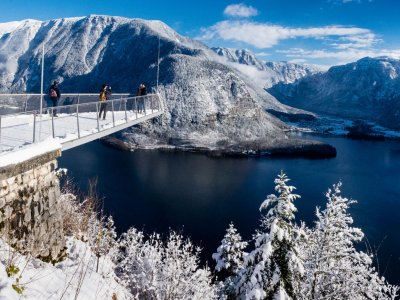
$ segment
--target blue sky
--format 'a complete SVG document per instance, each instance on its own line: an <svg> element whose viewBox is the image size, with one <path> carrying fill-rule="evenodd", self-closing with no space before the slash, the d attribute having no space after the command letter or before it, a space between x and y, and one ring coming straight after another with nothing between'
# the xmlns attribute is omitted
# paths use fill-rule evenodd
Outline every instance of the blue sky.
<svg viewBox="0 0 400 300"><path fill-rule="evenodd" d="M148 0L144 1L130 0L70 0L64 1L34 0L0 0L0 22L19 20L30 18L41 20L97 14L103 14L148 19L157 19L163 21L183 35L198 39L210 46L220 46L250 49L262 59L275 61L282 60L329 65L345 63L367 56L377 56L386 55L400 58L400 0L265 0L243 1L208 0L193 1L163 0Z"/></svg>

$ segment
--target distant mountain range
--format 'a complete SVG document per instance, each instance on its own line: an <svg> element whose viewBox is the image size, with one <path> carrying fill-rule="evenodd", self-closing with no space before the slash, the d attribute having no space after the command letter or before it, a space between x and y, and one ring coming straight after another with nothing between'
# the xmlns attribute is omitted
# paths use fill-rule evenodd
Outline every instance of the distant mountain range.
<svg viewBox="0 0 400 300"><path fill-rule="evenodd" d="M355 62L340 66L331 67L326 73L319 73L302 78L293 83L280 83L267 90L282 103L310 111L355 119L363 119L373 121L387 127L400 130L400 60L383 57L374 58L366 57Z"/></svg>
<svg viewBox="0 0 400 300"><path fill-rule="evenodd" d="M229 62L234 64L230 64L240 71L247 74L255 80L257 80L258 84L264 88L268 88L280 82L285 83L292 83L301 78L310 75L323 72L323 70L319 67L314 65L300 64L285 62L265 62L258 59L251 51L244 49L238 49L215 47L211 49L220 56L225 58Z"/></svg>
<svg viewBox="0 0 400 300"><path fill-rule="evenodd" d="M284 131L286 125L265 111L269 109L292 114L302 112L282 104L255 83L252 78L234 68L205 45L180 35L162 22L117 17L92 15L87 17L62 19L43 21L29 20L0 24L0 90L4 92L39 92L40 80L40 63L42 42L45 46L45 80L48 84L55 79L59 80L61 90L65 92L98 92L101 83L109 83L115 92L134 92L139 83L145 82L150 89L156 86L157 57L158 43L160 38L160 94L167 110L161 120L149 123L125 133L125 138L132 143L145 147L161 144L182 144L197 148L217 149L257 141L262 141L263 148L278 147L283 143L285 147L291 145ZM311 143L294 141L298 145Z"/></svg>

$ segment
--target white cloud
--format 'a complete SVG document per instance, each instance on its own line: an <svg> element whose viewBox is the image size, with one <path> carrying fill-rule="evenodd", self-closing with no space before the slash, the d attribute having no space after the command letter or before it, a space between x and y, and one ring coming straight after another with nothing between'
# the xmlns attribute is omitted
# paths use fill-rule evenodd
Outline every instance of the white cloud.
<svg viewBox="0 0 400 300"><path fill-rule="evenodd" d="M253 53L257 56L262 57L266 57L271 55L271 53L267 52L255 52L257 53Z"/></svg>
<svg viewBox="0 0 400 300"><path fill-rule="evenodd" d="M339 4L356 3L360 3L363 1L361 0L329 0L326 2L329 2ZM367 0L368 2L372 2L372 0Z"/></svg>
<svg viewBox="0 0 400 300"><path fill-rule="evenodd" d="M308 61L305 59L293 59L288 61L289 63L302 64L306 63Z"/></svg>
<svg viewBox="0 0 400 300"><path fill-rule="evenodd" d="M376 44L380 42L382 42L382 40L377 38L375 34L371 33L366 33L368 34L364 34L352 36L347 36L339 38L339 42L337 43L332 43L331 46L338 49L360 48L370 48Z"/></svg>
<svg viewBox="0 0 400 300"><path fill-rule="evenodd" d="M245 4L241 3L239 4L232 4L227 6L224 11L224 14L228 16L247 17L255 16L258 15L258 10L251 6L246 6Z"/></svg>
<svg viewBox="0 0 400 300"><path fill-rule="evenodd" d="M301 38L306 38L323 39L327 37L340 37L345 38L345 42L359 43L364 42L373 43L376 39L375 35L368 29L363 28L339 26L312 27L308 28L294 28L262 23L257 23L249 21L241 21L228 20L219 22L208 28L202 29L203 35L199 38L203 40L208 40L217 38L232 41L243 42L258 48L269 48L275 46L282 40Z"/></svg>
<svg viewBox="0 0 400 300"><path fill-rule="evenodd" d="M302 59L306 60L313 59L332 59L336 60L338 64L342 64L352 62L367 56L372 57L385 56L397 59L400 59L400 49L388 50L390 49L349 49L336 51L324 50L307 50L300 48L292 48L288 50L277 50L276 52L284 54L288 57L295 59Z"/></svg>

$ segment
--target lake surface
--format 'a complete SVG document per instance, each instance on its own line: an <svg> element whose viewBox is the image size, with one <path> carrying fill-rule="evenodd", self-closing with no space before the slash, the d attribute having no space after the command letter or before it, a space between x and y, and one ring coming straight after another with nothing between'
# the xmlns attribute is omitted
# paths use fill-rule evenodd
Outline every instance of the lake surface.
<svg viewBox="0 0 400 300"><path fill-rule="evenodd" d="M140 150L133 152L124 152L104 146L97 141L65 152L59 160L59 166L67 168L71 176L82 192L86 192L88 179L98 177L97 191L104 200L105 211L113 215L119 232L126 231L131 225L149 232L167 233L170 228L182 231L184 235L190 236L195 243L203 247L203 259L211 262L211 255L218 246L231 220L245 239L249 239L254 231L258 227L260 218L259 207L267 195L274 192L274 179L281 169L292 179L290 183L297 187L297 192L303 197L294 202L298 209L297 220L303 220L311 225L315 219L314 214L316 206L324 207L326 200L324 194L331 185L341 180L343 184L342 191L344 196L358 200L358 204L354 205L350 210L356 226L361 227L372 247L379 248L378 256L380 269L391 283L400 284L400 141L360 141L337 137L312 137L331 144L337 148L338 154L335 159L244 158L211 158L201 154L183 153L170 153L151 150Z"/></svg>

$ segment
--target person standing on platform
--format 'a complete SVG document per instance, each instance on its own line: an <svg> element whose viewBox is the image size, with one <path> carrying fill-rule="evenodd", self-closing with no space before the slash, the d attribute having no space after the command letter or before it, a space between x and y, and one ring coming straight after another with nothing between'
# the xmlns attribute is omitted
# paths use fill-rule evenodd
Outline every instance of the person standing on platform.
<svg viewBox="0 0 400 300"><path fill-rule="evenodd" d="M55 107L57 107L59 99L60 99L61 95L61 93L58 87L58 81L55 80L51 86L50 86L48 94L49 98L49 99L47 102L47 107L53 107L52 112L53 110L53 116L57 117L57 111Z"/></svg>
<svg viewBox="0 0 400 300"><path fill-rule="evenodd" d="M141 83L138 88L137 92L137 96L139 96L138 101L138 112L140 113L144 113L145 109L145 106L144 101L145 101L144 97L147 93L146 86L145 87L144 83Z"/></svg>
<svg viewBox="0 0 400 300"><path fill-rule="evenodd" d="M99 98L100 104L99 117L100 119L103 112L103 120L105 120L106 116L107 103L108 97L108 88L106 84L103 84L101 89L100 91Z"/></svg>

